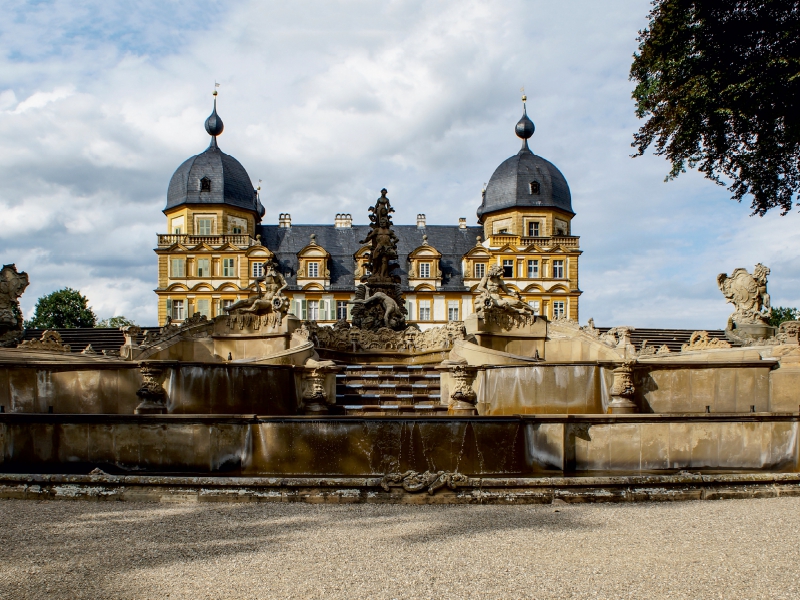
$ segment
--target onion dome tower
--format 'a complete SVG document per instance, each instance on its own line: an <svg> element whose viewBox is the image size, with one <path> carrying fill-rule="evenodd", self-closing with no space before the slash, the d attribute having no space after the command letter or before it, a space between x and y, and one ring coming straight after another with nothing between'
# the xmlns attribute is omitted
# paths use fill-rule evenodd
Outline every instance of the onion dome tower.
<svg viewBox="0 0 800 600"><path fill-rule="evenodd" d="M483 195L483 200L477 212L479 222L485 224L488 216L513 209L528 211L532 209L541 210L553 209L569 220L574 214L571 204L571 194L566 180L557 167L547 160L533 153L528 146L528 141L535 131L535 127L526 110L526 97L523 96L523 114L515 127L516 135L522 139L522 146L518 153L504 161L494 172L490 179ZM519 232L518 235L526 235L528 232Z"/></svg>
<svg viewBox="0 0 800 600"><path fill-rule="evenodd" d="M216 101L217 93L215 89L213 110L205 122L205 129L211 137L210 145L203 153L191 157L178 167L169 183L165 213L182 206L191 205L224 205L252 213L257 224L266 212L246 171L239 161L220 150L216 139L224 131L224 124L217 112Z"/></svg>

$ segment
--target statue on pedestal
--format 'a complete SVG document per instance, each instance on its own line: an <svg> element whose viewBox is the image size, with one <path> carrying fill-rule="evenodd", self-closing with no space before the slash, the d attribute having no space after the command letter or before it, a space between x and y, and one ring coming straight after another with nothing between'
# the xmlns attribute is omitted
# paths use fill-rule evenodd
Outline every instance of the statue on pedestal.
<svg viewBox="0 0 800 600"><path fill-rule="evenodd" d="M729 317L726 334L729 338L736 339L749 338L753 339L774 337L776 328L769 326L769 319L772 313L769 294L767 292L767 277L771 270L759 262L755 267L752 275L745 268L736 268L730 277L724 272L717 276L718 286L728 302L734 304L735 312Z"/></svg>
<svg viewBox="0 0 800 600"><path fill-rule="evenodd" d="M391 206L386 189L382 189L380 198L369 209L370 231L361 244L370 244L370 257L366 273L361 277L362 285L357 286L356 297L351 303L355 305L352 311L352 323L354 327L375 331L385 327L395 331L403 331L406 327L406 314L405 303L400 290L400 277L393 273L398 267L397 261L398 255L397 246L398 238L392 228L391 213L395 211Z"/></svg>
<svg viewBox="0 0 800 600"><path fill-rule="evenodd" d="M3 265L0 271L0 347L15 347L22 337L24 330L23 325L24 321L19 303L19 299L29 284L28 275L24 272L17 272L15 264Z"/></svg>
<svg viewBox="0 0 800 600"><path fill-rule="evenodd" d="M486 313L495 310L518 315L533 316L535 312L532 307L523 301L519 292L509 289L502 278L503 270L499 265L492 265L476 287L475 291L477 295L474 301L475 312L482 318L486 318ZM510 297L505 299L500 292Z"/></svg>
<svg viewBox="0 0 800 600"><path fill-rule="evenodd" d="M282 293L288 285L285 279L277 270L274 262L270 261L263 263L264 275L255 279L256 295L239 301L224 309L230 315L273 315L277 325L281 324L283 318L288 311L289 305L289 299ZM264 291L260 290L262 282L264 286Z"/></svg>

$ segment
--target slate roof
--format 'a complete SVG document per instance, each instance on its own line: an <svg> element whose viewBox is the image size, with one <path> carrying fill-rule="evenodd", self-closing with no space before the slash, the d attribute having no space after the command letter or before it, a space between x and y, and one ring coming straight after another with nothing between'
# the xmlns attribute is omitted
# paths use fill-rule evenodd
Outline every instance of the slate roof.
<svg viewBox="0 0 800 600"><path fill-rule="evenodd" d="M504 161L494 172L487 185L483 201L477 212L479 220L485 214L499 210L516 207L544 207L557 208L573 214L570 189L565 178L558 168L546 159L533 154L524 143L520 152ZM530 184L536 180L540 185L540 194L530 194Z"/></svg>
<svg viewBox="0 0 800 600"><path fill-rule="evenodd" d="M297 290L296 277L298 265L297 253L310 243L310 234L316 234L316 243L331 254L331 290L352 290L354 286L354 274L355 263L353 256L363 245L358 242L364 239L370 230L369 225L355 225L349 228L337 228L332 225L293 225L287 229L274 225L260 225L257 232L261 234L264 245L276 254L280 272L286 277L291 289ZM483 228L476 226L462 229L458 226L433 225L418 229L415 225L395 225L394 230L398 238L399 269L394 272L400 275L403 288L407 289L408 254L423 244L422 235L428 235L427 243L442 254L440 265L443 277L441 290L466 291L461 270L461 262L463 255L476 245L476 236L483 234Z"/></svg>
<svg viewBox="0 0 800 600"><path fill-rule="evenodd" d="M205 152L191 157L178 167L171 179L168 189L166 210L185 204L227 204L263 215L263 207L258 199L257 194L245 169L237 159L221 151L213 142ZM200 180L207 176L211 181L211 191L201 192Z"/></svg>

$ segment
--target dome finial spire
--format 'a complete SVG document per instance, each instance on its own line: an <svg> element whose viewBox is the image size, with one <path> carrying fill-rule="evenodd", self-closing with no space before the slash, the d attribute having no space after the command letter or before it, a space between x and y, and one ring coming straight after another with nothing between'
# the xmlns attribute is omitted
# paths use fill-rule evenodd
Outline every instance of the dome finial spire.
<svg viewBox="0 0 800 600"><path fill-rule="evenodd" d="M523 115L516 125L515 128L516 135L522 139L522 147L520 152L530 152L527 141L533 134L535 130L535 126L531 120L527 115L526 106L527 97L525 94L524 87L521 87L523 107Z"/></svg>
<svg viewBox="0 0 800 600"><path fill-rule="evenodd" d="M217 147L216 137L222 133L224 128L223 123L216 110L216 102L218 93L216 89L220 85L215 82L215 88L212 94L214 98L213 105L213 110L210 116L205 120L205 129L212 137L210 147Z"/></svg>

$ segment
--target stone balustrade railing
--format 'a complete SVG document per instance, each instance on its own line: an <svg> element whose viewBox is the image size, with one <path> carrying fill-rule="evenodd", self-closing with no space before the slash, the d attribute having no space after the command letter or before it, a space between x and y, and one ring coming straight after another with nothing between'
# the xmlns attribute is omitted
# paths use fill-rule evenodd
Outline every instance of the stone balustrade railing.
<svg viewBox="0 0 800 600"><path fill-rule="evenodd" d="M501 247L507 245L515 247L527 247L533 244L537 244L544 247L552 247L558 245L568 248L579 248L579 237L575 236L530 237L524 237L513 235L500 234L502 235L492 235L489 243L490 247Z"/></svg>
<svg viewBox="0 0 800 600"><path fill-rule="evenodd" d="M165 247L171 246L177 243L184 245L191 246L204 243L213 246L219 246L228 243L241 247L249 247L256 244L255 239L246 234L229 234L207 235L173 234L158 234L158 247Z"/></svg>

